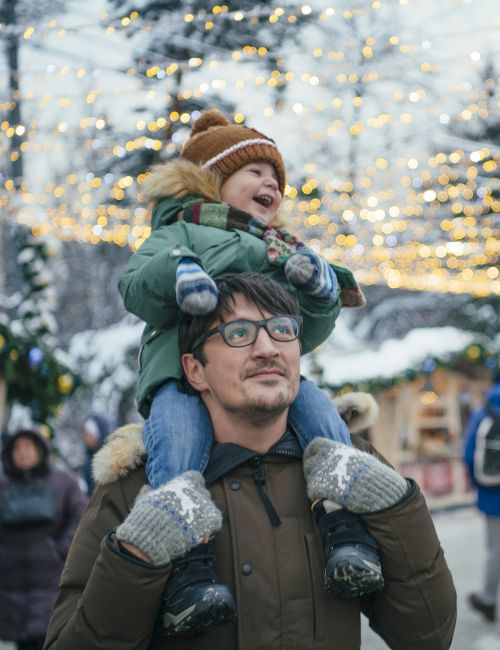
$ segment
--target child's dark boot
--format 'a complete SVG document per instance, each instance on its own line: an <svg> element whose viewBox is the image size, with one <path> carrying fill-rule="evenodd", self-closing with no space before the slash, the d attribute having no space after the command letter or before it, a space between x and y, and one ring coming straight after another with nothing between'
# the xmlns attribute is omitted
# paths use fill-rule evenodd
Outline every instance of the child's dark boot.
<svg viewBox="0 0 500 650"><path fill-rule="evenodd" d="M228 587L218 583L215 571L215 540L212 539L206 543L201 544L172 562L172 570L162 598L162 610L161 615L166 636L193 636L204 632L216 625L231 623L236 620L236 608L234 599Z"/></svg>
<svg viewBox="0 0 500 650"><path fill-rule="evenodd" d="M313 509L319 528L324 550L324 574L325 586L327 593L345 599L353 599L383 589L384 585L377 543L369 534L361 517L344 509L337 509L330 512L326 512L323 499L314 504Z"/></svg>

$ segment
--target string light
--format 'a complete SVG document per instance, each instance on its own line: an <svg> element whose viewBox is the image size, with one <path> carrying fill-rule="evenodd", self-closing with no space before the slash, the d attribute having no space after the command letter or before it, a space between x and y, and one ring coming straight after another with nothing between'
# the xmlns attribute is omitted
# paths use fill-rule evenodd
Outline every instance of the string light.
<svg viewBox="0 0 500 650"><path fill-rule="evenodd" d="M308 241L331 261L354 269L359 280L365 283L385 283L394 288L465 292L480 296L500 292L498 265L498 214L500 206L492 185L476 183L478 176L488 176L496 183L500 154L479 148L468 157L463 149L453 149L424 159L415 154L392 162L381 156L357 166L357 188L347 180L327 178L321 171L312 169L305 181L287 186L285 204ZM40 234L53 234L65 241L77 240L94 244L106 242L138 249L150 234L148 211L136 199L145 175L116 177L108 174L90 179L76 171L57 184L47 184L41 189L22 183L20 208L15 217ZM426 47L426 61L415 58L421 46L404 41L394 33L383 42L370 36L359 46L367 71L351 69L347 52L316 47L310 53L314 60L334 67L338 89L335 95L309 105L303 98L290 106L294 118L340 112L328 125L308 132L311 141L339 137L362 138L372 130L403 128L415 121L414 106L442 124L468 122L477 116L484 120L488 115L486 103L473 96L457 115L433 115L434 108L424 88L394 91L394 110L350 119L347 108L360 109L368 103L361 94L351 94L361 81L367 87L388 77L377 53L388 46L404 57L412 57L415 68L426 74L436 70ZM181 70L186 75L204 66L204 82L181 91L185 99L200 97L214 89L239 89L249 86L275 88L291 82L329 91L329 81L316 70L288 70L284 67L252 76L233 75L227 79L218 71L221 49L206 47L202 55L180 62L155 57L143 76L135 69L130 75L141 82L144 91L152 80L160 82L151 96L166 104L171 95L159 86ZM0 152L8 151L9 140L16 135L25 136L24 149L31 156L57 151L62 141L44 142L43 114L55 104L67 109L78 96L27 92L22 101L36 103L40 122L27 124L0 123ZM108 153L117 158L145 149L175 153L181 145L177 142L165 143L158 134L172 123L190 124L198 114L172 111L169 115L136 122L137 134L125 142L115 143ZM298 17L314 14L312 7L304 3L294 15L281 7L249 12L229 10L228 5L215 5L208 11L184 14L185 23L198 23L210 32L220 20L232 19L237 23L265 18L272 29L282 21L293 23ZM103 116L84 117L76 127L62 120L53 125L54 132L66 140L69 130L84 140L86 149L92 149L98 136L93 137L88 130L104 131L111 122ZM324 8L319 15L320 22L331 20L349 22L369 11L380 14L386 2L370 2L370 9L359 7L342 12ZM250 43L228 54L235 62L264 59L276 53ZM139 22L139 12L133 12L114 24L106 14L101 17L103 26L113 27L113 32L147 28L147 21ZM82 79L93 71L79 65L55 67L38 73ZM90 107L111 94L109 89L96 86L87 90L86 101ZM6 207L17 198L12 180L6 179L0 207ZM53 19L45 31L64 36L71 31ZM275 105L260 108L265 119L284 114ZM31 42L38 34L36 27L27 27L23 37ZM463 85L459 84L446 90L458 94L464 93ZM245 122L245 114L237 112L233 117L236 124ZM470 53L470 65L476 65L481 52ZM122 87L115 94L131 92Z"/></svg>

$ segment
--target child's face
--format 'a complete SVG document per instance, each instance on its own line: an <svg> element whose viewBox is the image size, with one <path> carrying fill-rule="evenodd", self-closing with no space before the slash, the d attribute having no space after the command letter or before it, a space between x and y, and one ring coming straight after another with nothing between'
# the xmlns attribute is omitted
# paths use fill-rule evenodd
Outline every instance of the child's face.
<svg viewBox="0 0 500 650"><path fill-rule="evenodd" d="M280 192L276 174L273 166L266 162L254 162L246 165L230 176L221 186L221 200L235 208L248 213L266 224L270 224L277 212L282 200L282 196Z"/></svg>

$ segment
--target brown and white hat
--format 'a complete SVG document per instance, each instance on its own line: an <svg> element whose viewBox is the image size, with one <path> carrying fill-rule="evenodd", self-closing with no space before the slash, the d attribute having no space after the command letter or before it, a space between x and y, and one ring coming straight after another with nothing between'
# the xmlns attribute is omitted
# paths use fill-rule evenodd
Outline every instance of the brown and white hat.
<svg viewBox="0 0 500 650"><path fill-rule="evenodd" d="M212 170L221 175L224 180L250 162L264 161L270 163L276 171L280 192L284 193L286 182L286 175L284 162L274 141L270 138L256 130L246 126L233 124L214 108L205 112L194 122L191 132L191 136L182 149L181 158L188 160L202 167Z"/></svg>

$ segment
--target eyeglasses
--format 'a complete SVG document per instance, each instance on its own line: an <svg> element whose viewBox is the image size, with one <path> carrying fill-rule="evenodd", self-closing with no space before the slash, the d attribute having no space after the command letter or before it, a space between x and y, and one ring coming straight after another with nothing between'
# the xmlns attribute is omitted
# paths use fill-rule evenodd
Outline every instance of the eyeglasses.
<svg viewBox="0 0 500 650"><path fill-rule="evenodd" d="M290 342L297 339L300 336L302 328L302 316L283 315L261 320L254 320L240 319L221 324L209 330L198 338L190 349L194 350L201 345L210 337L217 333L221 334L224 341L228 346L238 348L252 345L256 341L260 328L263 327L272 339L279 342Z"/></svg>

